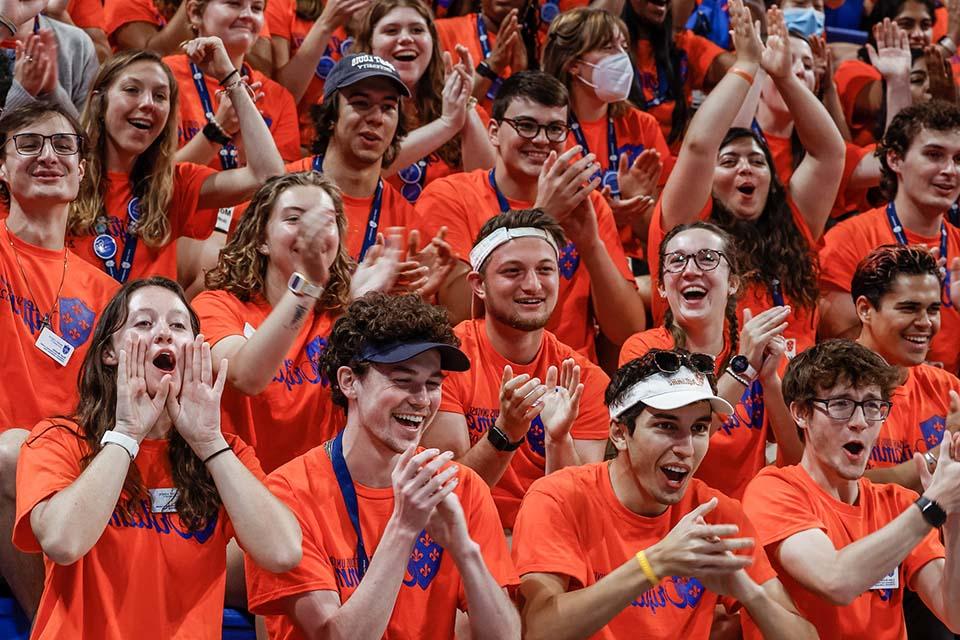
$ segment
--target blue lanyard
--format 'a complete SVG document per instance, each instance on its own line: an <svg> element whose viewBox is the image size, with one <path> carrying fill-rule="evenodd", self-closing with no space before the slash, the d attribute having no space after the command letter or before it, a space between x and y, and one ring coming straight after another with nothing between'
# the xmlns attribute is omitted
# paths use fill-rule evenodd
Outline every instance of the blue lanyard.
<svg viewBox="0 0 960 640"><path fill-rule="evenodd" d="M491 49L489 41L489 37L484 22L482 12L476 13L477 33L484 61L491 55ZM485 96L489 101L494 99L502 83L500 79L493 81Z"/></svg>
<svg viewBox="0 0 960 640"><path fill-rule="evenodd" d="M602 173L602 181L601 186L609 186L614 197L620 198L620 191L617 172L620 158L620 153L617 146L616 135L613 117L608 114L607 121L608 149L608 163L607 170ZM577 143L581 146L583 155L587 155L590 151L580 125L571 109L568 115L568 123ZM599 169L591 178L592 179L601 173Z"/></svg>
<svg viewBox="0 0 960 640"><path fill-rule="evenodd" d="M427 168L429 163L428 158L424 158L402 169L398 172L398 176L404 184L401 189L401 193L406 200L412 204L415 204L420 196L425 186L427 172Z"/></svg>
<svg viewBox="0 0 960 640"><path fill-rule="evenodd" d="M948 235L945 223L941 222L940 233L940 256L945 262L947 266L941 293L941 305L944 307L952 307L953 305L949 295L950 283L950 277L948 251ZM889 225L899 245L907 245L908 241L904 232L903 227L896 212L895 203L892 201L887 204L886 211Z"/></svg>
<svg viewBox="0 0 960 640"><path fill-rule="evenodd" d="M561 11L559 5L559 0L547 0L541 5L540 12L540 17L542 22L548 25L557 17Z"/></svg>
<svg viewBox="0 0 960 640"><path fill-rule="evenodd" d="M496 195L501 213L507 213L511 208L508 201L499 189L496 183L495 176L495 170L491 169L488 174L489 183Z"/></svg>
<svg viewBox="0 0 960 640"><path fill-rule="evenodd" d="M190 62L190 67L192 76L207 122L211 122L214 118L214 111L206 83L202 73L195 63ZM237 157L237 151L235 145L229 143L223 145L219 153L221 166L224 170L233 169L238 166ZM242 71L246 72L246 68Z"/></svg>
<svg viewBox="0 0 960 640"><path fill-rule="evenodd" d="M382 206L383 180L379 178L368 217L364 239L357 261L362 262L369 248L375 244L378 232L379 221L381 214ZM323 155L319 154L314 156L312 163L312 169L319 173L323 173Z"/></svg>
<svg viewBox="0 0 960 640"><path fill-rule="evenodd" d="M362 579L369 565L369 557L365 549L359 518L359 509L357 497L353 481L343 455L342 445L343 431L341 430L328 446L327 450L330 457L334 473L352 525L357 537L356 553L358 582Z"/></svg>
<svg viewBox="0 0 960 640"><path fill-rule="evenodd" d="M141 214L138 196L134 196L128 201L127 208L128 222L124 235L124 242L119 269L115 259L118 249L118 245L115 239L107 233L107 223L103 218L99 219L95 226L96 235L93 241L93 248L95 255L103 261L106 273L121 284L125 283L129 277L138 243L136 232L137 224Z"/></svg>

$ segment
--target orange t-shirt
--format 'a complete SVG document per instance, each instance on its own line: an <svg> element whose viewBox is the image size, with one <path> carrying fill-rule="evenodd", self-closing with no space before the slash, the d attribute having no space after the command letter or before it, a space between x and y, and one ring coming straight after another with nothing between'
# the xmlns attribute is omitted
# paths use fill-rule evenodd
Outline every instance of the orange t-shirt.
<svg viewBox="0 0 960 640"><path fill-rule="evenodd" d="M111 45L116 49L117 45L114 37L116 31L128 23L143 22L153 25L159 30L167 24L168 19L161 14L152 0L104 0L103 4L107 35ZM259 37L264 38L270 38L270 32L266 20L265 19Z"/></svg>
<svg viewBox="0 0 960 640"><path fill-rule="evenodd" d="M77 403L77 381L98 316L117 288L117 283L67 250L49 250L26 243L10 233L5 223L0 228L0 312L0 377L4 382L4 389L0 396L0 432L13 427L30 429L43 417L73 413ZM59 293L58 312L51 315L51 329L75 348L66 366L60 365L35 345L41 333L40 322L53 305Z"/></svg>
<svg viewBox="0 0 960 640"><path fill-rule="evenodd" d="M271 639L290 640L307 638L285 614L282 599L314 591L333 591L338 593L341 603L345 603L358 587L356 545L357 539L325 447L317 447L271 473L266 483L269 489L291 509L297 517L303 534L303 557L296 569L278 575L261 569L251 563L247 565L248 602L251 612L266 616ZM428 640L453 638L456 609L466 610L466 599L461 577L452 557L445 558L443 548L424 531L419 535L408 561L406 574L383 638ZM470 536L480 547L485 563L496 582L503 587L513 587L519 583L490 493L485 483L475 472L461 465L457 474L459 482L454 492L460 499ZM394 507L394 489L369 487L354 481L362 535L368 556L373 559Z"/></svg>
<svg viewBox="0 0 960 640"><path fill-rule="evenodd" d="M167 243L159 247L148 247L139 237L128 281L143 277L158 275L177 280L176 239L182 237L205 239L213 232L217 214L217 209L198 209L199 195L204 182L215 171L211 168L191 163L177 163L175 167L172 198L167 213L171 234ZM131 202L131 185L127 174L111 172L105 176L106 192L104 197L106 218L104 233L110 235L116 243L117 249L114 259L119 266L124 249L126 232L129 222L129 209ZM101 270L105 270L104 262L94 253L94 241L98 234L94 228L88 234L67 236L67 246L81 257Z"/></svg>
<svg viewBox="0 0 960 640"><path fill-rule="evenodd" d="M910 460L914 453L922 453L937 446L942 439L946 428L946 417L949 412L949 393L951 389L960 393L960 380L954 375L934 366L922 364L907 368L907 378L903 385L896 388L891 398L893 405L889 415L882 425L868 462L868 468L890 467Z"/></svg>
<svg viewBox="0 0 960 640"><path fill-rule="evenodd" d="M668 77L660 77L650 40L642 39L637 42L635 51L637 78L640 84L646 104L640 106L657 118L665 138L669 136L674 105L676 97L670 95ZM691 30L681 30L674 35L674 41L680 56L680 74L684 85L685 99L690 102L693 89L702 89L708 70L715 60L724 50L708 39L695 35Z"/></svg>
<svg viewBox="0 0 960 640"><path fill-rule="evenodd" d="M224 432L235 433L253 446L264 469L268 473L288 461L333 437L345 424L345 413L332 403L328 382L319 369L319 358L324 349L335 318L328 313L313 313L288 351L287 356L264 391L254 396L244 394L227 384L221 401ZM242 302L225 290L203 291L193 301L193 306L200 318L202 331L207 341L212 345L229 336L250 336L266 319L273 309L264 301Z"/></svg>
<svg viewBox="0 0 960 640"><path fill-rule="evenodd" d="M116 509L96 544L78 562L63 567L44 557L46 571L44 589L31 634L33 640L60 638L89 638L125 640L132 637L161 640L180 638L220 640L226 573L226 544L235 534L224 507L205 528L191 533L175 514L152 508L149 493L134 514L125 516ZM90 450L77 435L75 423L59 420L59 426L47 420L38 424L22 448L17 468L17 507L13 543L24 552L37 553L42 551L29 522L33 507L71 485L82 472L81 459ZM135 463L147 491L173 488L167 440L143 440ZM227 435L227 441L245 466L259 479L264 477L252 449L236 437Z"/></svg>
<svg viewBox="0 0 960 640"><path fill-rule="evenodd" d="M462 321L454 330L461 342L461 349L469 358L472 367L467 371L452 373L444 380L440 410L463 415L467 424L471 447L483 438L499 416L500 410L499 394L504 367L509 364L515 375L527 374L544 380L550 366L559 366L564 359L572 357L581 368L581 382L585 385L578 416L571 430L572 438L584 440L605 440L609 433L609 414L604 401L604 394L609 378L599 367L560 341L548 331L544 331L540 348L534 360L528 364L517 364L503 357L489 341L483 319ZM521 500L531 484L545 474L544 426L538 415L531 423L524 442L514 455L500 480L491 490L504 528L512 528Z"/></svg>
<svg viewBox="0 0 960 640"><path fill-rule="evenodd" d="M459 59L456 49L457 44L462 45L469 51L473 61L478 64L486 59L478 30L478 22L480 13L472 12L456 17L439 19L435 21L440 47L443 52L448 52L454 61ZM492 52L495 48L497 29L486 31L487 52ZM485 95L478 103L488 112L492 112L492 100ZM501 80L508 78L512 72L509 65L502 70Z"/></svg>
<svg viewBox="0 0 960 640"><path fill-rule="evenodd" d="M819 323L819 314L817 309L807 309L793 303L789 295L783 291L784 304L792 306L792 310L787 319L788 325L783 334L787 342L787 357L791 358L815 344L817 327ZM755 317L760 312L775 306L770 285L760 283L754 280L742 289L737 308L737 315L740 329L743 325L744 309L749 308ZM656 205L652 219L649 233L647 258L650 266L652 290L656 292L659 285L658 271L659 267L659 249L663 239L669 230L663 228L662 211L662 199ZM806 241L813 255L817 249L819 243L813 237L802 216L791 201L790 209L794 223ZM661 323L668 306L666 300L657 295L652 295L652 310L655 322ZM709 199L700 214L700 220L709 220L712 212L713 200ZM785 372L786 358L781 366L781 375ZM821 265L823 260L821 253Z"/></svg>
<svg viewBox="0 0 960 640"><path fill-rule="evenodd" d="M696 479L692 480L678 503L670 506L659 516L647 517L636 514L623 505L614 492L610 479L610 462L561 469L535 482L524 499L513 535L512 551L520 576L532 573L551 573L570 577L569 592L591 586L631 559L637 551L649 547L663 539L685 515L716 496L719 504L704 519L710 524L735 524L739 526L738 537L754 537L754 529L738 502L723 495ZM705 639L709 637L716 604L723 604L729 611L738 608L737 600L710 592L697 577L665 576L659 585L641 593L605 626L589 638L596 640L613 640L617 638ZM760 545L752 549L753 563L745 570L758 585L777 577Z"/></svg>
<svg viewBox="0 0 960 640"><path fill-rule="evenodd" d="M850 292L852 279L858 263L876 247L898 242L890 226L884 206L862 213L833 227L824 237L824 246L820 252L820 283L823 291ZM941 363L948 372L957 372L960 361L957 346L960 341L960 312L951 304L941 306L941 329L934 337L927 357L929 362ZM960 254L960 229L945 223L947 234L947 261ZM909 244L940 248L940 236L930 237L920 236L904 228L904 233Z"/></svg>
<svg viewBox="0 0 960 640"><path fill-rule="evenodd" d="M262 86L260 90L264 95L256 104L270 131L278 150L286 163L301 158L299 131L297 125L296 106L292 96L284 87L259 71L244 64L244 71L249 82L261 82ZM180 87L178 143L181 148L201 131L208 121L206 117L187 57L183 54L163 58L170 68ZM204 82L214 114L220 104L218 80L204 75ZM218 156L209 162L209 166L217 170L224 169ZM253 150L247 150L248 155Z"/></svg>
<svg viewBox="0 0 960 640"><path fill-rule="evenodd" d="M472 172L455 174L431 183L418 201L416 208L422 237L433 238L442 225L448 228L446 239L455 254L465 261L483 224L500 212L497 196L489 181L489 170L477 170ZM596 359L594 342L595 332L593 315L590 305L590 279L586 267L582 268L575 246L569 242L562 250L559 263L561 275L557 307L546 328L557 336L560 341L592 359ZM597 215L600 238L621 274L628 282L633 282L611 211L599 192L595 190L590 197ZM533 203L507 199L512 210L530 208Z"/></svg>
<svg viewBox="0 0 960 640"><path fill-rule="evenodd" d="M914 577L925 564L945 555L937 530L932 530L910 553L897 568L899 587L871 589L860 595L848 606L836 606L803 587L780 565L778 549L781 542L793 535L807 530L821 529L838 550L877 531L911 506L918 494L894 484L874 484L865 478L859 479L859 495L856 506L844 503L827 494L800 465L780 468L770 467L762 470L749 486L743 500L744 510L756 528L759 543L763 545L784 586L803 617L816 627L821 638L842 638L846 640L906 640L902 604L904 587L912 587Z"/></svg>
<svg viewBox="0 0 960 640"><path fill-rule="evenodd" d="M707 453L696 472L695 476L713 488L733 498L740 499L748 483L766 463L765 456L765 446L770 432L769 417L765 410L763 387L758 378L745 390L734 408L734 413L721 422L719 428L712 434ZM660 327L635 334L626 340L620 351L619 366L644 355L652 349L675 349L675 340L666 328ZM716 358L718 368L726 354L722 353ZM725 343L724 350L729 350L729 345Z"/></svg>
<svg viewBox="0 0 960 640"><path fill-rule="evenodd" d="M855 59L842 62L837 68L834 74L834 80L840 100L842 109L852 133L854 142L861 145L867 145L876 142L873 133L877 123L868 121L862 121L855 119L855 107L858 96L865 88L873 82L882 81L882 75L871 65L861 60Z"/></svg>
<svg viewBox="0 0 960 640"><path fill-rule="evenodd" d="M100 29L106 31L106 23L103 4L98 0L68 0L66 11L76 27L83 29Z"/></svg>

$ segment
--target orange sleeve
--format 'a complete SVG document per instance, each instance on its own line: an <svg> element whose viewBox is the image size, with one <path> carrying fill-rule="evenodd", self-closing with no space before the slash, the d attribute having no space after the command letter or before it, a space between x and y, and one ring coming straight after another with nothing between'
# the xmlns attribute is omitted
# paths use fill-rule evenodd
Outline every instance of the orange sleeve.
<svg viewBox="0 0 960 640"><path fill-rule="evenodd" d="M685 30L676 36L676 42L678 47L686 52L689 66L688 71L687 86L694 88L702 88L708 71L716 58L725 51L712 41L694 34L690 30Z"/></svg>
<svg viewBox="0 0 960 640"><path fill-rule="evenodd" d="M641 357L647 353L652 349L673 349L673 340L664 340L659 330L655 329L637 333L629 337L624 343L621 348L619 359L618 366L622 366L633 359Z"/></svg>
<svg viewBox="0 0 960 640"><path fill-rule="evenodd" d="M551 573L569 577L579 587L589 583L588 567L584 560L587 554L579 545L580 536L575 525L579 518L587 518L590 514L576 512L572 505L562 503L551 489L560 484L555 478L548 476L535 482L524 496L513 528L512 551L518 573L522 576L529 573Z"/></svg>
<svg viewBox="0 0 960 640"><path fill-rule="evenodd" d="M936 7L934 14L934 24L932 30L931 42L936 43L943 37L946 35L949 21L948 12L947 8L942 5Z"/></svg>
<svg viewBox="0 0 960 640"><path fill-rule="evenodd" d="M291 26L294 16L293 4L289 0L270 0L266 4L264 11L265 15L265 21L269 29L271 36L279 36L291 42L292 36Z"/></svg>
<svg viewBox="0 0 960 640"><path fill-rule="evenodd" d="M874 67L860 60L848 60L839 65L834 75L834 80L841 103L842 108L848 122L852 123L857 97L868 85L875 81L880 81L881 77Z"/></svg>
<svg viewBox="0 0 960 640"><path fill-rule="evenodd" d="M98 0L69 0L67 5L66 10L71 19L78 28L85 29L100 29L106 31L106 23L103 4Z"/></svg>
<svg viewBox="0 0 960 640"><path fill-rule="evenodd" d="M433 238L441 226L447 226L446 240L450 245L454 255L465 261L469 261L469 253L475 240L469 230L468 223L470 216L466 209L462 195L457 191L458 183L455 179L441 179L427 185L415 206L419 229L423 238Z"/></svg>
<svg viewBox="0 0 960 640"><path fill-rule="evenodd" d="M174 180L174 191L169 212L173 238L186 237L205 240L213 232L218 209L198 209L200 192L206 179L216 171L210 167L187 162L176 164Z"/></svg>
<svg viewBox="0 0 960 640"><path fill-rule="evenodd" d="M16 515L12 541L19 550L29 553L40 553L42 549L34 534L30 521L30 514L35 506L72 484L81 473L81 442L76 433L77 426L73 422L45 420L38 424L22 446L17 464L16 485Z"/></svg>
<svg viewBox="0 0 960 640"><path fill-rule="evenodd" d="M865 254L856 238L863 233L863 226L859 215L851 220L843 222L832 228L823 238L824 247L819 251L820 267L820 281L822 289L830 289L848 293L851 288L851 280L858 264Z"/></svg>
<svg viewBox="0 0 960 640"><path fill-rule="evenodd" d="M591 196L598 220L598 233L617 269L625 279L633 283L634 278L627 261L611 209L604 199L598 192L594 191Z"/></svg>
<svg viewBox="0 0 960 640"><path fill-rule="evenodd" d="M205 341L214 346L224 338L237 335L244 335L243 304L227 291L219 290L208 290L200 293L192 302L192 306L200 318L201 328Z"/></svg>
<svg viewBox="0 0 960 640"><path fill-rule="evenodd" d="M104 17L107 34L112 38L113 34L124 25L134 22L143 22L153 25L159 30L162 26L163 20L152 1L148 0L104 0Z"/></svg>
<svg viewBox="0 0 960 640"><path fill-rule="evenodd" d="M743 498L743 507L749 520L756 527L757 536L763 547L777 545L788 537L800 532L813 529L827 530L825 524L814 515L812 506L803 491L775 473L761 471L748 485Z"/></svg>
<svg viewBox="0 0 960 640"><path fill-rule="evenodd" d="M467 519L467 527L471 538L479 545L485 564L499 586L509 588L519 584L519 579L504 534L502 524L489 488L473 470L463 468L459 474L464 487L459 496ZM462 609L466 612L468 604L461 579L458 597Z"/></svg>
<svg viewBox="0 0 960 640"><path fill-rule="evenodd" d="M609 436L609 412L604 401L604 394L610 379L603 370L585 360L580 363L584 390L581 398L578 416L571 429L571 434L574 439L587 440L606 440Z"/></svg>

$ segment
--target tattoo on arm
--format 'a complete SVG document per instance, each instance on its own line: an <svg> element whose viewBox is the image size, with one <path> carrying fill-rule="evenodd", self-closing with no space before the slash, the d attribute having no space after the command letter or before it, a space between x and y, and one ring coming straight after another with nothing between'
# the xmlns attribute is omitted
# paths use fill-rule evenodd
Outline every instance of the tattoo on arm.
<svg viewBox="0 0 960 640"><path fill-rule="evenodd" d="M294 314L288 326L291 329L295 329L300 327L309 309L306 305L298 304L295 309Z"/></svg>

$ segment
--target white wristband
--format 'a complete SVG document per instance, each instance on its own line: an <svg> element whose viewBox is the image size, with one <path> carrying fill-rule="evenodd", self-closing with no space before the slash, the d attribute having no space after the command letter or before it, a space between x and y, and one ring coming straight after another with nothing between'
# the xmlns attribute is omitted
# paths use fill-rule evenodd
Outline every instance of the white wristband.
<svg viewBox="0 0 960 640"><path fill-rule="evenodd" d="M117 444L125 449L131 458L131 461L135 459L139 450L139 445L136 440L124 434L112 430L108 430L104 434L101 440L101 446L110 443Z"/></svg>

